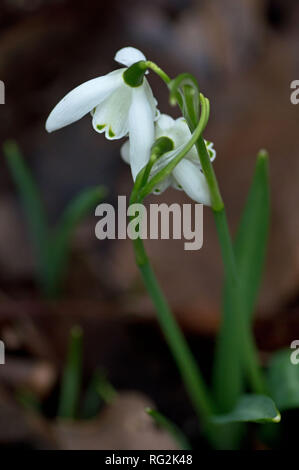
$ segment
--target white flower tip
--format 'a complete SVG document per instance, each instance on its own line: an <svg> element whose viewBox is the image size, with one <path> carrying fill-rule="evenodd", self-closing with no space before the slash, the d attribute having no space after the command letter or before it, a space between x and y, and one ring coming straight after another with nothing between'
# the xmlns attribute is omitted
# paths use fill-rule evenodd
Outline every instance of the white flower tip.
<svg viewBox="0 0 299 470"><path fill-rule="evenodd" d="M114 58L115 61L128 67L129 67L135 63L143 60L147 60L143 53L139 50L133 47L128 46L130 47L125 47L119 50L116 54Z"/></svg>
<svg viewBox="0 0 299 470"><path fill-rule="evenodd" d="M52 132L57 130L65 126L67 124L62 123L60 118L60 114L62 113L57 113L57 109L60 104L59 102L51 112L48 117L45 124L45 128L48 133L52 133Z"/></svg>
<svg viewBox="0 0 299 470"><path fill-rule="evenodd" d="M56 130L58 128L55 125L55 123L53 117L53 112L51 112L47 119L45 124L45 128L48 133L50 133Z"/></svg>
<svg viewBox="0 0 299 470"><path fill-rule="evenodd" d="M52 123L51 122L51 115L50 115L47 120L45 126L46 131L49 133L53 132L55 129Z"/></svg>

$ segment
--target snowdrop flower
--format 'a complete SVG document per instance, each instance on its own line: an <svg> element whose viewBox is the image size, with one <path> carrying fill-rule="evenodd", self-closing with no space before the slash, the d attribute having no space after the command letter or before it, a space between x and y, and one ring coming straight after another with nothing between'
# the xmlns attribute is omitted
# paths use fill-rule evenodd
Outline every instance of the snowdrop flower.
<svg viewBox="0 0 299 470"><path fill-rule="evenodd" d="M180 190L184 190L189 197L197 202L207 205L211 205L210 195L207 183L204 175L202 171L201 166L195 146L194 145L174 169L171 174L154 189L154 194L159 194L170 186ZM184 118L175 119L165 114L161 114L155 126L155 139L162 137L168 137L173 141L174 149L166 153L155 163L151 172L151 177L163 168L177 153L179 148L184 146L191 137L191 133L187 124ZM131 154L130 141L126 141L121 148L121 157L128 163L130 163ZM206 141L205 142L212 162L216 157L216 152L213 147L213 143Z"/></svg>
<svg viewBox="0 0 299 470"><path fill-rule="evenodd" d="M126 47L119 50L115 56L116 61L126 66L100 77L88 81L69 92L56 106L49 115L46 124L46 130L50 132L64 127L82 118L82 117L91 111L93 128L100 133L104 132L107 139L114 140L129 135L131 147L130 163L134 180L143 166L147 163L150 155L150 149L154 139L154 120L158 118L157 102L153 96L152 91L145 76L141 85L137 87L132 87L125 82L123 75L127 68L137 62L147 60L142 52L132 47Z"/></svg>

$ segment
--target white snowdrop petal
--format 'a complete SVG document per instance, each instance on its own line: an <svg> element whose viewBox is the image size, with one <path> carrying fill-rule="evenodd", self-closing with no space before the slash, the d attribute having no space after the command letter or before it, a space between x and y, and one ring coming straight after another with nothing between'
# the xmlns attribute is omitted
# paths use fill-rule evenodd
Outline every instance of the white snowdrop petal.
<svg viewBox="0 0 299 470"><path fill-rule="evenodd" d="M210 206L211 204L209 189L205 178L199 166L194 164L193 162L187 159L183 159L175 168L172 173L177 182L183 189L189 197L197 202Z"/></svg>
<svg viewBox="0 0 299 470"><path fill-rule="evenodd" d="M152 110L147 98L146 91L144 85L136 88L132 89L132 102L129 113L129 127L130 149L130 163L134 181L139 172L149 161L151 147L154 141L154 126Z"/></svg>
<svg viewBox="0 0 299 470"><path fill-rule="evenodd" d="M143 53L139 50L133 47L124 47L117 52L114 58L115 61L129 67L135 63L141 61L145 61L146 59Z"/></svg>
<svg viewBox="0 0 299 470"><path fill-rule="evenodd" d="M66 126L71 123L79 120L104 100L119 87L122 82L123 68L107 74L102 77L95 78L78 86L68 93L55 107L48 117L46 124L46 131L51 132Z"/></svg>
<svg viewBox="0 0 299 470"><path fill-rule="evenodd" d="M62 128L80 119L110 95L114 91L119 87L122 82L122 74L124 69L120 69L106 75L88 81L80 85L68 93L55 107L50 114L46 122L46 130L49 132Z"/></svg>
<svg viewBox="0 0 299 470"><path fill-rule="evenodd" d="M187 123L185 119L181 117L181 118L176 119L171 133L174 141L176 144L176 146L180 145L185 144L191 139L191 132ZM190 159L196 163L199 163L199 159L195 145L194 145L184 158Z"/></svg>
<svg viewBox="0 0 299 470"><path fill-rule="evenodd" d="M164 192L171 184L172 179L171 176L169 176L163 180L154 188L153 193L153 194L158 195Z"/></svg>
<svg viewBox="0 0 299 470"><path fill-rule="evenodd" d="M161 113L156 123L156 137L158 138L170 132L174 125L175 121L172 117L168 115L163 113L162 115Z"/></svg>
<svg viewBox="0 0 299 470"><path fill-rule="evenodd" d="M121 156L125 163L130 164L130 143L128 139L121 147L120 152Z"/></svg>
<svg viewBox="0 0 299 470"><path fill-rule="evenodd" d="M187 124L184 118L179 118L175 120L171 117L166 114L161 114L156 124L156 138L166 136L172 139L176 148L185 145L191 137L191 133ZM190 150L184 158L197 159L198 158L195 146Z"/></svg>
<svg viewBox="0 0 299 470"><path fill-rule="evenodd" d="M151 88L146 78L144 78L143 84L146 94L148 100L152 110L153 120L155 120L155 122L158 118L159 120L160 112L157 107L158 102L157 101L154 96Z"/></svg>
<svg viewBox="0 0 299 470"><path fill-rule="evenodd" d="M124 137L128 132L128 116L131 103L132 93L132 88L128 87L124 84L122 84L111 94L101 104L97 106L93 115L92 123L95 130L101 133L105 131L106 138L110 140L118 139Z"/></svg>

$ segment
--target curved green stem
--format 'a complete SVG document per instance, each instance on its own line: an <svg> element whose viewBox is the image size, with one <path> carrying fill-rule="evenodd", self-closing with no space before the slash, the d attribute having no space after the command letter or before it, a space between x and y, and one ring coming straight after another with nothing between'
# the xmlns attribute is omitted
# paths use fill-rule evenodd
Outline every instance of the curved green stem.
<svg viewBox="0 0 299 470"><path fill-rule="evenodd" d="M201 94L200 98L202 106L202 111L201 116L199 122L195 128L192 135L190 139L183 147L179 147L174 153L170 162L152 178L150 180L144 187L141 187L139 195L140 200L143 200L147 195L151 193L157 184L168 176L173 170L176 166L192 148L200 138L205 128L209 118L209 102ZM142 172L146 172L146 166L145 169L141 170ZM138 179L141 178L138 174Z"/></svg>
<svg viewBox="0 0 299 470"><path fill-rule="evenodd" d="M224 203L220 191L218 183L208 152L207 152L205 143L203 138L201 137L197 140L196 145L197 151L199 156L203 155L204 157L200 159L203 171L207 181L208 186L210 191L211 199L211 204L213 211L217 212L224 209Z"/></svg>
<svg viewBox="0 0 299 470"><path fill-rule="evenodd" d="M146 61L145 63L147 67L148 68L155 72L164 82L164 83L168 85L171 81L171 79L158 65L151 61Z"/></svg>

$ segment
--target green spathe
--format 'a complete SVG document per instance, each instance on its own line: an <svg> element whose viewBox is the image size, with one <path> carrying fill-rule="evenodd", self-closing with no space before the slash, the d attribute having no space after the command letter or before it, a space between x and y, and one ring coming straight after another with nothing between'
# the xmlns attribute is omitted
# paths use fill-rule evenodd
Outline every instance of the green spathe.
<svg viewBox="0 0 299 470"><path fill-rule="evenodd" d="M123 78L126 84L131 87L135 88L141 86L143 82L144 75L147 69L147 63L143 61L139 61L134 64L127 69L123 74Z"/></svg>
<svg viewBox="0 0 299 470"><path fill-rule="evenodd" d="M173 150L174 148L174 144L173 140L166 136L162 136L156 140L152 146L151 151L151 155L153 155L157 158L158 158L164 154Z"/></svg>

